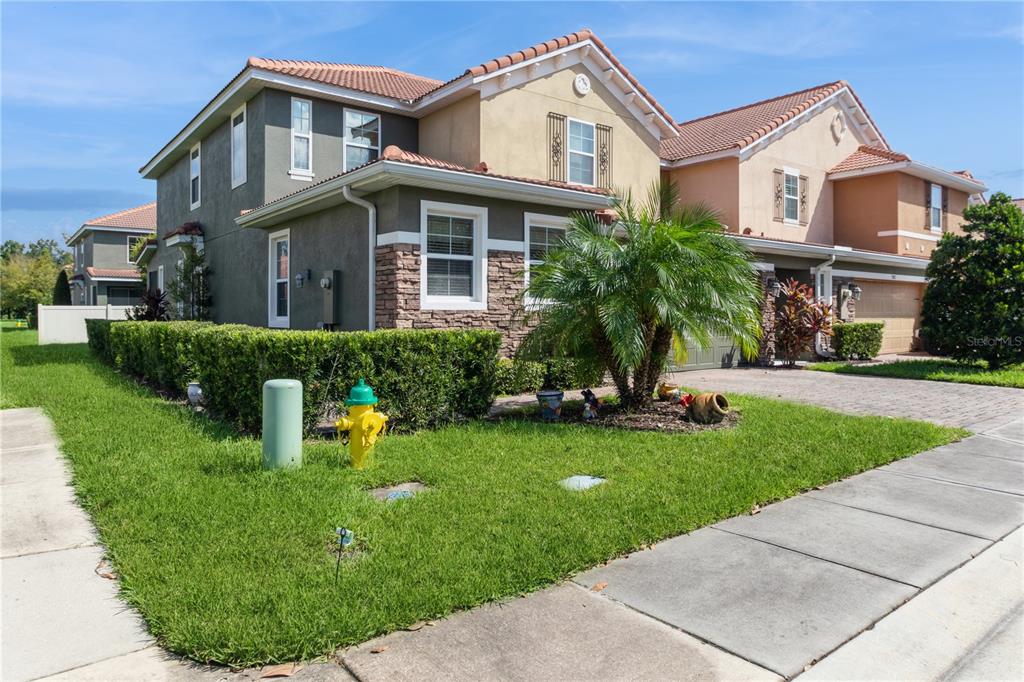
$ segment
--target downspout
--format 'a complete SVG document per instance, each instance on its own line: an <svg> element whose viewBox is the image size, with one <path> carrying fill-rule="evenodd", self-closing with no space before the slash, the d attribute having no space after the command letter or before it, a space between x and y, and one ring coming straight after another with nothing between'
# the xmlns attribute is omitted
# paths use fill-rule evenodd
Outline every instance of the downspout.
<svg viewBox="0 0 1024 682"><path fill-rule="evenodd" d="M827 358L834 358L834 353L826 348L824 342L824 337L819 331L815 337L815 351L819 356ZM815 276L815 288L817 283L817 274L819 269L824 268L830 268L834 263L836 259L836 255L832 254L829 259L812 268L812 272Z"/></svg>
<svg viewBox="0 0 1024 682"><path fill-rule="evenodd" d="M367 227L368 237L368 330L372 332L375 328L375 270L377 231L377 216L375 204L353 194L349 185L343 185L342 190L343 196L350 202L367 210L368 214L368 223Z"/></svg>

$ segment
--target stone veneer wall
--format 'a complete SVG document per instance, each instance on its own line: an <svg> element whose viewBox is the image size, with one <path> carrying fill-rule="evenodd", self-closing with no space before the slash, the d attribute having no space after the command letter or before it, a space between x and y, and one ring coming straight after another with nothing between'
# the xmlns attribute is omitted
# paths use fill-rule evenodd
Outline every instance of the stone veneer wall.
<svg viewBox="0 0 1024 682"><path fill-rule="evenodd" d="M762 290L761 319L763 333L758 354L757 364L763 366L771 366L775 358L775 343L774 332L775 310L775 299L769 293L770 284L776 277L774 272L760 271L760 281Z"/></svg>
<svg viewBox="0 0 1024 682"><path fill-rule="evenodd" d="M420 246L411 244L394 244L376 247L376 328L486 328L498 330L503 338L501 350L502 355L511 355L528 331L521 314L521 295L524 288L524 257L522 251L490 250L488 254L487 273L487 311L420 310Z"/></svg>

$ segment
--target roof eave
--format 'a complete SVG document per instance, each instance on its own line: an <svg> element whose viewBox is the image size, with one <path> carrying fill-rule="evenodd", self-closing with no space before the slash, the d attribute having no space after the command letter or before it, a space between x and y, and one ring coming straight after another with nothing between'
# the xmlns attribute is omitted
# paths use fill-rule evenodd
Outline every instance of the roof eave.
<svg viewBox="0 0 1024 682"><path fill-rule="evenodd" d="M951 172L929 166L912 160L907 160L873 166L865 168L835 172L827 174L828 179L836 181L853 178L892 172L901 172L971 194L986 192L988 187L980 181L969 179Z"/></svg>
<svg viewBox="0 0 1024 682"><path fill-rule="evenodd" d="M92 231L105 231L129 233L144 234L149 234L156 231L156 226L150 227L138 227L138 228L118 226L107 226L88 224L83 225L65 241L68 246L72 245L86 233Z"/></svg>
<svg viewBox="0 0 1024 682"><path fill-rule="evenodd" d="M849 247L778 241L769 239L732 234L728 234L752 251L759 253L808 257L813 256L821 256L828 257L834 255L843 261L895 266L924 271L929 263L928 259L854 249Z"/></svg>

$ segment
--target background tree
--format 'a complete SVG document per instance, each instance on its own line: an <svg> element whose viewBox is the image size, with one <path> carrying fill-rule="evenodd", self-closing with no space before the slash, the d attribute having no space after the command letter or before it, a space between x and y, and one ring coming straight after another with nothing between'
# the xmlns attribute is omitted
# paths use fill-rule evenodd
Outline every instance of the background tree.
<svg viewBox="0 0 1024 682"><path fill-rule="evenodd" d="M777 352L781 355L787 366L792 367L801 355L814 350L816 335L832 336L832 314L831 305L815 300L813 290L810 286L802 283L795 279L791 279L782 284L781 295L786 299L781 306L777 306L773 329L775 336Z"/></svg>
<svg viewBox="0 0 1024 682"><path fill-rule="evenodd" d="M758 277L745 248L727 236L715 213L703 205L678 207L674 185L653 186L645 204L637 206L628 195L614 206L619 221L609 226L592 212L572 214L563 245L547 253L544 264L531 268L528 296L545 303L527 312L538 323L524 342L521 354L533 357L547 352L576 357L609 370L624 408L631 409L647 406L673 347L678 361L685 361L687 340L709 348L713 336L730 336L748 358L756 355L760 330Z"/></svg>
<svg viewBox="0 0 1024 682"><path fill-rule="evenodd" d="M33 257L23 254L14 254L0 262L0 310L5 316L28 317L34 313L37 304L50 304L53 298L54 284L60 267L51 257L44 255Z"/></svg>
<svg viewBox="0 0 1024 682"><path fill-rule="evenodd" d="M49 257L59 265L66 265L72 263L72 256L70 252L65 250L60 247L57 241L50 239L40 239L25 246L25 253L31 257Z"/></svg>
<svg viewBox="0 0 1024 682"><path fill-rule="evenodd" d="M20 242L13 240L5 240L0 248L0 259L7 261L11 256L23 254L25 249L24 245Z"/></svg>
<svg viewBox="0 0 1024 682"><path fill-rule="evenodd" d="M990 369L997 369L1007 364L1024 362L1024 215L1007 194L996 193L985 203L965 208L964 236L946 232L933 253L926 272L928 279L922 310L922 335L930 351L960 360L985 360Z"/></svg>
<svg viewBox="0 0 1024 682"><path fill-rule="evenodd" d="M209 320L212 298L208 279L213 273L205 266L205 254L203 250L185 248L182 259L175 267L175 276L166 286L167 294L174 305L172 310L176 312L178 318L186 320Z"/></svg>
<svg viewBox="0 0 1024 682"><path fill-rule="evenodd" d="M54 286L52 296L52 305L72 305L71 291L68 276L68 269L65 267L61 267L58 272Z"/></svg>

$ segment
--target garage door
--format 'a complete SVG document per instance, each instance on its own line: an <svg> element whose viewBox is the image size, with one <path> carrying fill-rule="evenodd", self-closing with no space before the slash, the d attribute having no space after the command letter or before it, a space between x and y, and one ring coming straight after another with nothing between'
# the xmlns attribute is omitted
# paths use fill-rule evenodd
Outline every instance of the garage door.
<svg viewBox="0 0 1024 682"><path fill-rule="evenodd" d="M921 302L924 284L899 282L884 282L868 280L855 280L862 290L861 300L856 303L855 322L884 322L881 353L893 353L910 351L914 348L915 332L919 326Z"/></svg>
<svg viewBox="0 0 1024 682"><path fill-rule="evenodd" d="M738 348L728 337L714 337L710 348L704 350L694 344L688 344L688 351L687 362L682 366L672 363L669 368L670 371L680 371L729 367L734 367L742 356Z"/></svg>

